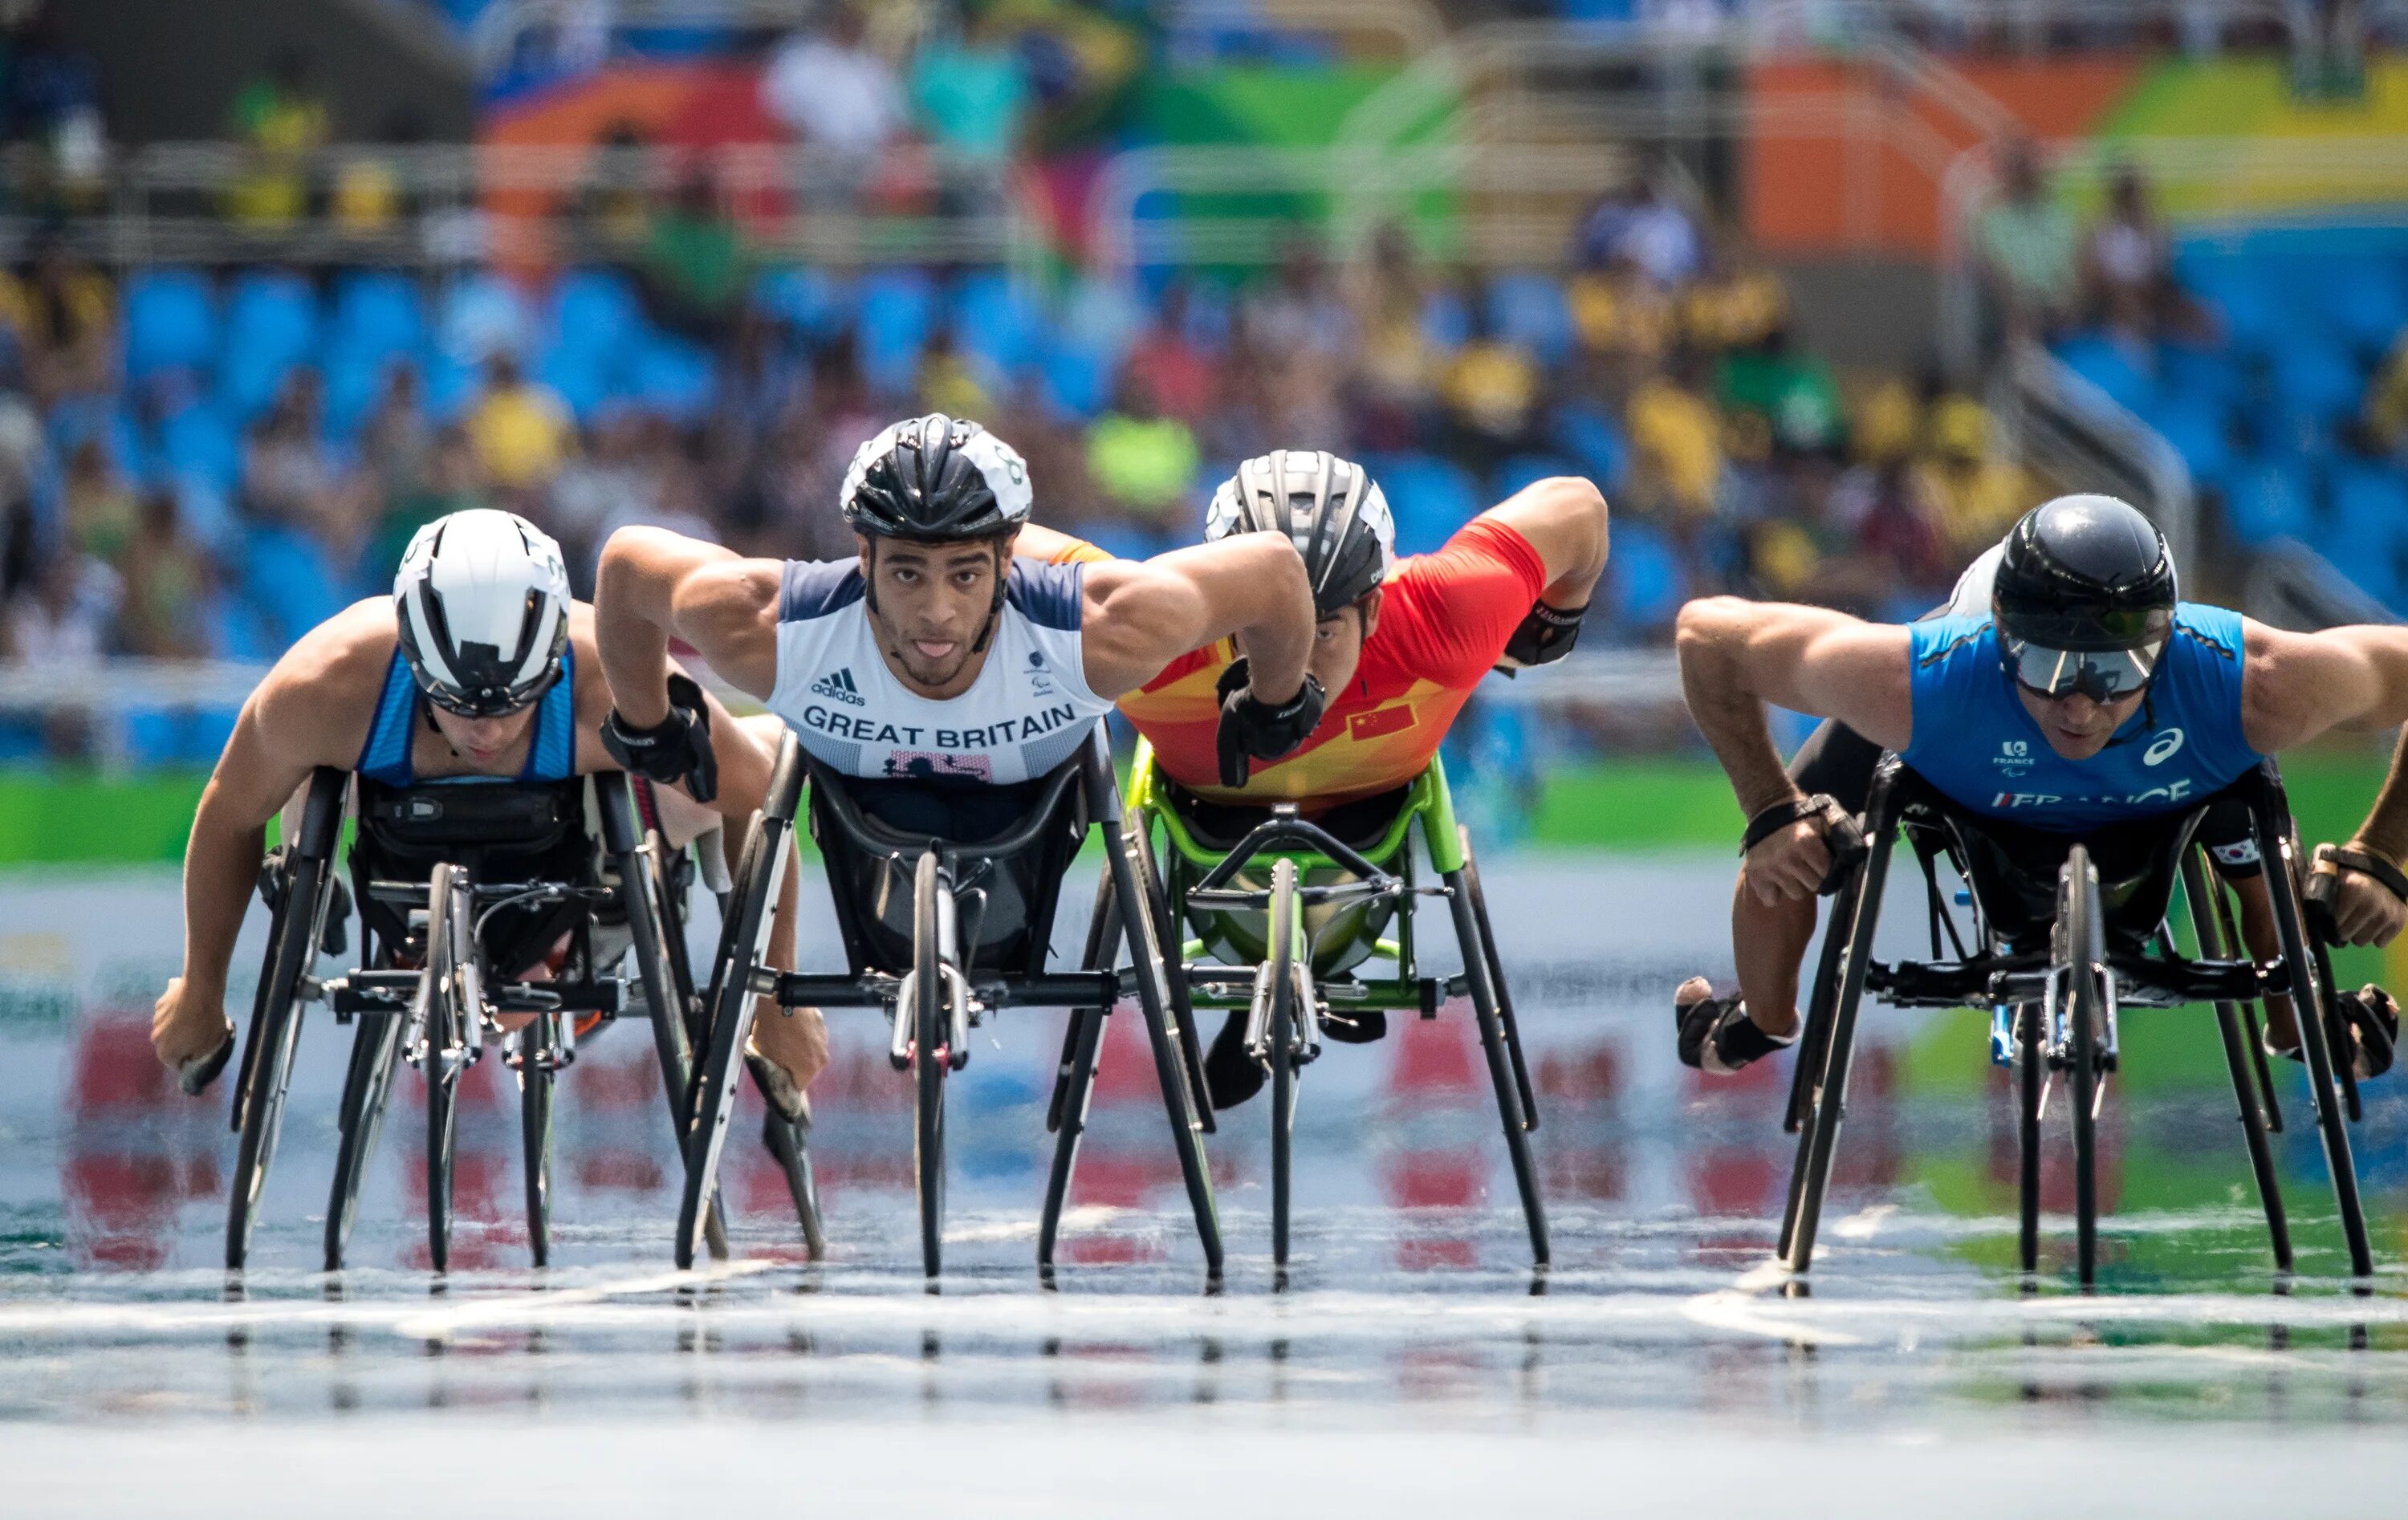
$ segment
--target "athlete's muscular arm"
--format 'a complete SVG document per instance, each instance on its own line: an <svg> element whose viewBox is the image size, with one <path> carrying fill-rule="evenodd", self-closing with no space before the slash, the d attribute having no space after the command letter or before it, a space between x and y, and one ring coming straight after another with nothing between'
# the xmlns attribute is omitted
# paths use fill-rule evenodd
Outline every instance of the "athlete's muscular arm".
<svg viewBox="0 0 2408 1520"><path fill-rule="evenodd" d="M1115 698L1149 681L1179 655L1233 634L1241 637L1249 661L1250 685L1257 699L1276 708L1293 700L1302 687L1315 627L1311 589L1301 558L1291 540L1278 533L1251 533L1173 552L1141 562L1109 560L1090 564L1083 578L1082 643L1087 682L1099 697Z"/></svg>
<svg viewBox="0 0 2408 1520"><path fill-rule="evenodd" d="M1098 562L1113 557L1093 544L1064 532L1030 523L1022 524L1014 538L1012 548L1013 556L1049 564L1061 564L1080 560Z"/></svg>
<svg viewBox="0 0 2408 1520"><path fill-rule="evenodd" d="M1609 552L1609 510L1605 499L1594 482L1580 477L1558 477L1539 480L1483 514L1515 529L1541 557L1548 581L1540 600L1552 608L1566 609L1586 606L1605 568Z"/></svg>
<svg viewBox="0 0 2408 1520"><path fill-rule="evenodd" d="M2244 624L2243 737L2254 750L2270 754L2297 746L2330 729L2377 730L2408 722L2408 627L2346 626L2307 635L2274 629L2252 621ZM2408 921L2408 903L2403 903L2377 880L2358 870L2340 871L2333 916L2345 942L2387 944ZM2408 780L2403 780L2403 764L2408 764L2408 735L2404 735L2375 802L2348 845L2398 867L2408 862Z"/></svg>
<svg viewBox="0 0 2408 1520"><path fill-rule="evenodd" d="M1910 635L1900 626L1870 624L1823 609L1718 597L1687 603L1677 621L1678 656L1685 698L1695 720L1728 774L1742 810L1750 819L1777 803L1799 796L1770 739L1766 704L1842 721L1886 749L1903 749L1912 735ZM1744 867L1748 886L1767 904L1815 893L1830 863L1818 824L1803 820L1760 842Z"/></svg>
<svg viewBox="0 0 2408 1520"><path fill-rule="evenodd" d="M187 846L183 876L184 949L181 974L171 981L154 1009L152 1038L155 1053L170 1068L213 1050L229 1028L222 1011L229 962L259 876L265 828L321 765L351 767L364 744L394 644L389 601L380 598L348 609L307 635L279 661L246 703L200 800Z"/></svg>
<svg viewBox="0 0 2408 1520"><path fill-rule="evenodd" d="M604 548L597 575L595 623L598 657L619 711L629 725L645 729L667 718L668 644L672 635L684 639L732 686L766 699L776 680L776 631L781 566L776 561L745 559L722 547L652 527L627 527L614 533Z"/></svg>

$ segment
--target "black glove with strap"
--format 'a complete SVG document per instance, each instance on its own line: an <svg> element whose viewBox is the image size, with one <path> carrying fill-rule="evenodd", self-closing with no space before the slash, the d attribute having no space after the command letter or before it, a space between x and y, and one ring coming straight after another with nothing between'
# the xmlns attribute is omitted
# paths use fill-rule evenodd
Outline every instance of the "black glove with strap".
<svg viewBox="0 0 2408 1520"><path fill-rule="evenodd" d="M2386 860L2351 845L2319 844L2314 853L2305 893L2307 916L2313 932L2329 944L2342 942L2335 913L2340 889L2339 871L2347 870L2372 878L2397 899L2408 904L2408 876ZM2313 869L2329 863L2335 868L2329 871Z"/></svg>
<svg viewBox="0 0 2408 1520"><path fill-rule="evenodd" d="M1535 603L1510 638L1495 669L1511 677L1519 669L1560 660L1574 648L1588 605L1569 609L1555 609L1542 602Z"/></svg>
<svg viewBox="0 0 2408 1520"><path fill-rule="evenodd" d="M1829 853L1830 864L1816 891L1824 896L1835 894L1868 853L1863 828L1857 819L1828 793L1787 799L1766 808L1751 818L1744 832L1740 853L1743 857L1764 839L1804 820L1819 824Z"/></svg>
<svg viewBox="0 0 2408 1520"><path fill-rule="evenodd" d="M660 783L682 785L695 801L708 803L715 799L717 788L716 760L710 738L709 706L698 684L684 675L672 673L667 680L668 714L660 724L645 729L626 724L615 707L601 727L601 739L608 753L625 770Z"/></svg>
<svg viewBox="0 0 2408 1520"><path fill-rule="evenodd" d="M1222 700L1216 744L1221 783L1231 788L1244 787L1251 775L1251 759L1276 760L1302 746L1318 725L1326 709L1326 695L1319 682L1308 673L1296 695L1277 708L1263 702L1251 694L1248 660L1240 656L1224 672L1215 688Z"/></svg>

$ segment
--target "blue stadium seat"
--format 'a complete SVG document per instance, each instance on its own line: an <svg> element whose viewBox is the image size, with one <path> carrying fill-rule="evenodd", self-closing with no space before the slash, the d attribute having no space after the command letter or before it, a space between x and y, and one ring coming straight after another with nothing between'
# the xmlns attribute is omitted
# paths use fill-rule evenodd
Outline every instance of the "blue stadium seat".
<svg viewBox="0 0 2408 1520"><path fill-rule="evenodd" d="M128 276L124 294L125 368L129 379L139 380L169 369L207 370L213 365L217 353L219 323L216 302L207 278L196 269L162 267L139 270Z"/></svg>
<svg viewBox="0 0 2408 1520"><path fill-rule="evenodd" d="M634 291L624 277L608 269L576 269L562 276L552 291L549 313L550 349L611 368L632 351L646 330L645 319Z"/></svg>
<svg viewBox="0 0 2408 1520"><path fill-rule="evenodd" d="M2317 546L2346 574L2377 597L2397 608L2401 600L2401 555L2408 547L2408 483L2394 467L2349 458L2333 464L2329 473L2329 525Z"/></svg>
<svg viewBox="0 0 2408 1520"><path fill-rule="evenodd" d="M2367 380L2353 358L2340 341L2315 335L2300 334L2276 347L2270 358L2270 376L2277 403L2287 411L2318 419L2356 412L2362 399Z"/></svg>
<svg viewBox="0 0 2408 1520"><path fill-rule="evenodd" d="M2227 491L2227 521L2231 535L2243 545L2254 547L2282 536L2306 540L2314 532L2313 485L2306 464L2294 456L2277 455L2252 462L2237 471Z"/></svg>
<svg viewBox="0 0 2408 1520"><path fill-rule="evenodd" d="M2177 280L2214 311L2230 346L2245 353L2264 354L2300 326L2299 317L2258 260L2243 255L2194 255L2186 253L2176 261Z"/></svg>
<svg viewBox="0 0 2408 1520"><path fill-rule="evenodd" d="M631 378L631 391L645 406L686 423L696 422L709 410L716 393L716 377L710 355L689 342L657 334L636 354Z"/></svg>
<svg viewBox="0 0 2408 1520"><path fill-rule="evenodd" d="M2058 357L2076 374L2097 387L2117 405L2137 411L2146 411L2157 389L2154 378L2145 372L2122 344L2100 334L2083 334L2066 340L2058 347Z"/></svg>
<svg viewBox="0 0 2408 1520"><path fill-rule="evenodd" d="M1560 457L1543 454L1523 454L1508 459L1498 469L1496 484L1496 495L1501 500L1541 480L1580 473L1574 466Z"/></svg>
<svg viewBox="0 0 2408 1520"><path fill-rule="evenodd" d="M1443 351L1459 348L1469 341L1471 326L1469 315L1459 294L1452 289L1441 288L1432 292L1426 299L1422 312L1421 329L1424 339L1434 348Z"/></svg>
<svg viewBox="0 0 2408 1520"><path fill-rule="evenodd" d="M1458 465L1428 454L1409 453L1388 456L1375 465L1368 461L1390 505L1396 522L1398 552L1401 554L1427 552L1440 548L1448 538L1485 506L1475 480Z"/></svg>
<svg viewBox="0 0 2408 1520"><path fill-rule="evenodd" d="M480 366L456 357L439 347L429 351L421 368L423 399L427 418L437 425L458 420L483 385Z"/></svg>
<svg viewBox="0 0 2408 1520"><path fill-rule="evenodd" d="M450 358L464 364L480 365L497 352L525 353L529 347L534 326L526 301L513 284L490 271L476 271L456 280L440 295L435 341Z"/></svg>
<svg viewBox="0 0 2408 1520"><path fill-rule="evenodd" d="M1608 566L1608 583L1614 609L1613 626L1618 634L1648 636L1668 630L1689 594L1680 556L1659 526L1642 521L1627 519L1614 523L1612 551Z"/></svg>
<svg viewBox="0 0 2408 1520"><path fill-rule="evenodd" d="M908 394L914 384L923 350L931 332L936 312L936 289L930 278L921 269L897 267L877 270L862 280L856 322L863 372L876 389L893 394Z"/></svg>
<svg viewBox="0 0 2408 1520"><path fill-rule="evenodd" d="M244 595L266 622L264 631L277 652L288 647L303 634L333 615L344 604L339 577L322 545L297 530L278 525L259 525L251 530L241 562L241 582Z"/></svg>
<svg viewBox="0 0 2408 1520"><path fill-rule="evenodd" d="M596 411L606 403L623 396L638 385L640 365L651 350L648 343L622 360L607 363L600 357L582 354L567 344L556 343L547 346L533 366L532 378L556 393L580 424L591 423Z"/></svg>
<svg viewBox="0 0 2408 1520"><path fill-rule="evenodd" d="M756 281L752 297L754 308L792 326L807 340L820 343L840 333L852 319L854 304L852 287L815 267L797 267L766 272Z"/></svg>
<svg viewBox="0 0 2408 1520"><path fill-rule="evenodd" d="M1046 322L1045 313L1022 284L1005 270L972 270L962 277L952 300L952 332L955 345L963 352L979 357L1005 376L1011 376L1036 360L1040 351Z"/></svg>
<svg viewBox="0 0 2408 1520"><path fill-rule="evenodd" d="M1552 431L1554 446L1575 464L1577 473L1584 474L1610 494L1625 482L1629 455L1627 440L1618 422L1599 408L1581 403L1568 403L1555 413Z"/></svg>
<svg viewBox="0 0 2408 1520"><path fill-rule="evenodd" d="M347 356L372 361L418 351L428 334L425 303L416 280L393 269L347 270L337 281L328 350Z"/></svg>
<svg viewBox="0 0 2408 1520"><path fill-rule="evenodd" d="M1494 278L1488 289L1488 313L1498 337L1526 346L1544 365L1558 363L1571 345L1574 328L1561 280L1555 275L1526 271L1503 273Z"/></svg>
<svg viewBox="0 0 2408 1520"><path fill-rule="evenodd" d="M2159 346L2156 355L2159 385L2162 394L2230 407L2243 402L2249 388L2249 370L2242 357L2220 346L2208 346L2172 340Z"/></svg>
<svg viewBox="0 0 2408 1520"><path fill-rule="evenodd" d="M242 447L236 432L214 408L205 403L194 403L168 417L160 429L160 463L165 471L178 478L196 476L222 491L232 491L242 470Z"/></svg>
<svg viewBox="0 0 2408 1520"><path fill-rule="evenodd" d="M2233 459L2227 423L2229 413L2217 404L2191 397L2160 398L2143 416L2183 457L2195 480L2202 486L2221 486L2231 474Z"/></svg>
<svg viewBox="0 0 2408 1520"><path fill-rule="evenodd" d="M1069 340L1058 335L1045 347L1039 370L1046 400L1058 415L1081 421L1096 416L1110 403L1116 365L1111 354L1099 347Z"/></svg>
<svg viewBox="0 0 2408 1520"><path fill-rule="evenodd" d="M219 370L219 396L230 418L245 424L273 400L294 367L311 360L317 349L320 324L316 294L302 278L283 271L250 271L236 278L226 309L223 353Z"/></svg>
<svg viewBox="0 0 2408 1520"><path fill-rule="evenodd" d="M2340 339L2359 351L2386 351L2401 331L2408 328L2408 279L2398 262L2384 255L2366 253L2326 260L2306 288L2320 316Z"/></svg>

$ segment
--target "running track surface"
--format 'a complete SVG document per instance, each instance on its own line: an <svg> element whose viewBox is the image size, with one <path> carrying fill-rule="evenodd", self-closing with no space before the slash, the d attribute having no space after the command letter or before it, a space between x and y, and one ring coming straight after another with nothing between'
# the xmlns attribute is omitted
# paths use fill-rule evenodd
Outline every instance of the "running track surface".
<svg viewBox="0 0 2408 1520"><path fill-rule="evenodd" d="M494 1058L471 1074L452 1275L425 1271L417 1078L405 1074L345 1276L314 1272L346 1029L311 1025L251 1274L235 1286L216 1269L232 1149L222 1093L185 1101L147 1055L148 1006L178 954L172 878L0 878L0 1450L11 1514L645 1513L696 1500L908 1513L1455 1513L1543 1502L1562 1511L1894 1513L2130 1510L2260 1514L2280 1499L2397 1498L2408 1383L2408 1089L2386 1078L2355 1135L2383 1272L2371 1296L2346 1292L2320 1156L2302 1123L2278 1143L2302 1271L2273 1280L2212 1031L2199 1013L2131 1014L2105 1125L2104 1292L2071 1292L2069 1140L2052 1115L2046 1282L2027 1294L2014 1282L2013 1125L1977 1020L1873 1013L1810 1297L1765 1268L1790 1159L1776 1121L1786 1065L1708 1085L1671 1060L1667 992L1687 971L1726 968L1727 859L1498 860L1487 872L1545 1115L1538 1137L1557 1267L1534 1279L1469 1022L1455 1008L1367 1048L1337 1046L1304 1079L1296 1267L1285 1293L1270 1283L1265 1104L1228 1113L1211 1144L1231 1260L1225 1291L1208 1295L1135 1019L1115 1019L1054 1292L1040 1291L1032 1265L1057 1014L1011 1011L983 1031L954 1094L953 1211L943 1292L923 1291L911 1217L909 1097L871 1014L838 1015L838 1063L815 1094L831 1258L809 1268L743 1114L728 1175L738 1260L693 1276L668 1269L676 1170L646 1042L635 1028L606 1030L563 1080L553 1270L526 1269L512 1089ZM258 956L254 912L236 994Z"/></svg>

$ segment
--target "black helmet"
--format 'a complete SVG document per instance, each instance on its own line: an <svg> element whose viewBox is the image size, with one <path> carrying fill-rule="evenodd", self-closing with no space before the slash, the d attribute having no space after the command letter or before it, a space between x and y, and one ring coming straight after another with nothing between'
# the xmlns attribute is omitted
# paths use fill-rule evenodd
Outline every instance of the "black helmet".
<svg viewBox="0 0 2408 1520"><path fill-rule="evenodd" d="M1211 542L1239 532L1277 531L1288 535L1304 559L1318 618L1328 618L1381 584L1393 558L1394 523L1383 493L1360 466L1326 452L1281 451L1245 460L1217 490L1209 507L1205 536Z"/></svg>
<svg viewBox="0 0 2408 1520"><path fill-rule="evenodd" d="M2172 628L2178 591L2175 568L2162 535L2143 513L2121 500L2101 495L2075 495L2052 499L2026 514L2008 534L1994 582L1992 607L2008 668L2020 684L2050 697L2081 691L2102 702L2129 695L2147 685Z"/></svg>
<svg viewBox="0 0 2408 1520"><path fill-rule="evenodd" d="M891 425L860 447L851 464L840 492L840 507L847 523L862 534L929 541L945 541L999 537L1020 527L1028 518L1032 498L1025 464L1016 452L978 423L934 413Z"/></svg>

